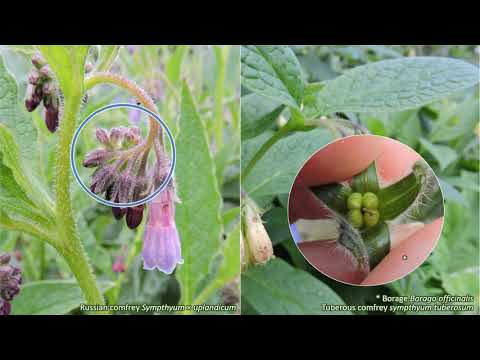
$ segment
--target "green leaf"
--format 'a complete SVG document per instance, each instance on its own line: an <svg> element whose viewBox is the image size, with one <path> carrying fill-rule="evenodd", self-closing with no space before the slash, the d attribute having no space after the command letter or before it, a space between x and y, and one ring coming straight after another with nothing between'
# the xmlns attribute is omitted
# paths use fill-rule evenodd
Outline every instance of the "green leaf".
<svg viewBox="0 0 480 360"><path fill-rule="evenodd" d="M379 209L381 220L392 220L407 210L415 200L419 194L421 187L421 179L413 172L407 176L395 183L387 187L380 190L377 195L379 200Z"/></svg>
<svg viewBox="0 0 480 360"><path fill-rule="evenodd" d="M237 206L228 210L223 213L223 225L225 228L234 220L240 215L240 207Z"/></svg>
<svg viewBox="0 0 480 360"><path fill-rule="evenodd" d="M35 155L35 147L37 135L36 129L31 119L25 115L25 111L21 112L18 103L18 95L17 84L15 79L5 66L1 54L0 56L0 125L4 125L10 129L20 145L21 156L29 160L33 160Z"/></svg>
<svg viewBox="0 0 480 360"><path fill-rule="evenodd" d="M284 104L298 109L302 103L304 87L300 65L292 50L288 46L282 45L246 45L241 47L241 59L242 65L241 69L242 85L254 92L278 101Z"/></svg>
<svg viewBox="0 0 480 360"><path fill-rule="evenodd" d="M180 80L181 67L186 53L187 53L188 47L187 45L178 45L175 50L172 56L168 60L166 64L166 73L168 78L172 84L177 84Z"/></svg>
<svg viewBox="0 0 480 360"><path fill-rule="evenodd" d="M366 169L359 174L354 177L352 181L352 189L356 192L362 192L360 193L370 192L377 193L379 189L379 186L376 167L375 162L372 162Z"/></svg>
<svg viewBox="0 0 480 360"><path fill-rule="evenodd" d="M276 245L288 239L291 239L291 235L288 222L287 210L282 207L274 207L264 214L262 216L262 220L273 245Z"/></svg>
<svg viewBox="0 0 480 360"><path fill-rule="evenodd" d="M84 72L85 62L89 48L89 46L83 45L66 45L62 46L58 45L40 45L38 47L47 62L55 74L65 97L69 97L73 94L83 94L83 89Z"/></svg>
<svg viewBox="0 0 480 360"><path fill-rule="evenodd" d="M438 142L450 141L465 135L472 134L479 119L479 102L478 93L473 96L471 96L458 106L454 113L447 112L448 115L440 114L440 117L433 127L430 139L433 143Z"/></svg>
<svg viewBox="0 0 480 360"><path fill-rule="evenodd" d="M311 155L326 144L331 140L331 136L328 130L322 129L316 129L308 132L297 132L282 139L275 143L264 156L257 163L245 180L243 185L246 192L254 198L267 195L275 195L289 193L295 177L300 168ZM242 163L246 160L242 156Z"/></svg>
<svg viewBox="0 0 480 360"><path fill-rule="evenodd" d="M458 154L448 146L444 145L434 145L427 140L422 138L420 140L421 145L433 156L440 166L440 170L444 170L444 169L458 158Z"/></svg>
<svg viewBox="0 0 480 360"><path fill-rule="evenodd" d="M326 285L308 273L292 267L282 259L278 258L270 261L263 266L250 267L242 276L242 303L244 298L250 306L258 313L264 315L271 315L280 314L285 315L350 314L348 311L326 311L322 309L322 305L345 305L340 297L335 293Z"/></svg>
<svg viewBox="0 0 480 360"><path fill-rule="evenodd" d="M242 141L255 137L271 127L274 122L284 109L284 106L279 102L255 93L251 93L241 98L241 129Z"/></svg>
<svg viewBox="0 0 480 360"><path fill-rule="evenodd" d="M368 229L362 233L363 240L367 249L369 259L370 269L372 269L381 262L385 256L389 253L391 245L390 233L387 225L385 222L381 222L372 228Z"/></svg>
<svg viewBox="0 0 480 360"><path fill-rule="evenodd" d="M460 271L442 275L442 285L449 294L456 295L471 295L476 297L477 303L480 295L479 283L480 271L480 267L476 267L466 268Z"/></svg>
<svg viewBox="0 0 480 360"><path fill-rule="evenodd" d="M12 315L59 315L66 314L75 309L81 304L85 302L81 290L75 281L71 280L47 280L43 281L31 282L22 286L20 293L12 302ZM100 283L102 292L106 291L115 284L111 282Z"/></svg>
<svg viewBox="0 0 480 360"><path fill-rule="evenodd" d="M228 235L223 245L223 259L214 282L216 284L216 288L219 288L235 278L236 276L240 274L240 222L234 227L234 228Z"/></svg>
<svg viewBox="0 0 480 360"><path fill-rule="evenodd" d="M327 82L325 87L318 93L316 105L319 114L323 113L344 112L391 112L416 108L441 99L477 84L479 80L477 67L466 62L450 58L428 57L413 57L381 61L357 67L332 80Z"/></svg>
<svg viewBox="0 0 480 360"><path fill-rule="evenodd" d="M184 84L182 92L181 112L179 124L179 134L176 140L177 148L177 158L176 175L179 199L183 202L178 205L176 219L182 244L182 253L185 263L177 267L176 276L180 283L182 295L180 303L185 304L191 304L193 299L199 290L198 287L203 278L208 274L211 261L221 246L220 238L222 232L221 199L215 175L215 166L210 152L206 131L196 109L188 87Z"/></svg>
<svg viewBox="0 0 480 360"><path fill-rule="evenodd" d="M447 182L441 179L439 179L441 188L446 201L454 201L465 206L466 207L468 207L468 204L464 196L456 189L450 184Z"/></svg>
<svg viewBox="0 0 480 360"><path fill-rule="evenodd" d="M97 62L96 71L100 72L107 71L108 71L113 63L117 57L120 47L121 46L115 45L102 45L101 48L99 58Z"/></svg>

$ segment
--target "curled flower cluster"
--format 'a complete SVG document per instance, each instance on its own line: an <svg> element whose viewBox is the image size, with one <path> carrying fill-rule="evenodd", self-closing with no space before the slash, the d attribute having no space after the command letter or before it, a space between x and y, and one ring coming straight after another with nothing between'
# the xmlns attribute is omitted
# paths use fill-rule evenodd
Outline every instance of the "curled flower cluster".
<svg viewBox="0 0 480 360"><path fill-rule="evenodd" d="M20 286L22 282L22 278L21 274L20 269L13 266L9 264L11 258L9 254L2 254L0 257L0 315L6 315L10 314L11 310L11 306L10 302L20 291Z"/></svg>
<svg viewBox="0 0 480 360"><path fill-rule="evenodd" d="M152 185L146 175L146 169L148 152L137 151L129 152L142 141L139 128L135 127L128 128L124 127L116 127L109 131L100 128L96 128L96 138L103 146L87 154L83 162L84 167L97 167L92 175L90 189L95 194L105 194L105 199L119 203L127 203L142 199L151 191ZM143 218L144 205L126 208L112 207L112 213L118 221L125 216L127 225L132 229L136 228L141 222Z"/></svg>
<svg viewBox="0 0 480 360"><path fill-rule="evenodd" d="M26 92L25 104L27 111L32 112L39 106L42 101L45 108L45 122L48 129L52 133L56 131L59 123L59 114L60 100L51 69L41 55L37 53L32 58L32 63L34 66L30 72L28 78L28 84Z"/></svg>

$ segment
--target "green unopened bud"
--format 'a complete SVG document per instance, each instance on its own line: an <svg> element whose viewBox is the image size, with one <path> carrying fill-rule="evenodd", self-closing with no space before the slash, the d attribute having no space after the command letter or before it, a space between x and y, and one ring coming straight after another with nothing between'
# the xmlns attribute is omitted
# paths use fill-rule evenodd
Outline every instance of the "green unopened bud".
<svg viewBox="0 0 480 360"><path fill-rule="evenodd" d="M352 226L357 228L361 228L363 225L363 218L362 213L360 209L353 209L348 212L348 218Z"/></svg>
<svg viewBox="0 0 480 360"><path fill-rule="evenodd" d="M355 209L361 209L362 205L362 194L355 192L350 195L347 200L347 205L348 209L352 210Z"/></svg>
<svg viewBox="0 0 480 360"><path fill-rule="evenodd" d="M372 227L378 224L380 216L379 211L375 209L366 209L365 207L363 217L364 222L367 227Z"/></svg>
<svg viewBox="0 0 480 360"><path fill-rule="evenodd" d="M378 199L378 198L374 193L370 192L365 192L367 193L363 194L362 201L362 205L364 208L373 209L377 209L379 204Z"/></svg>

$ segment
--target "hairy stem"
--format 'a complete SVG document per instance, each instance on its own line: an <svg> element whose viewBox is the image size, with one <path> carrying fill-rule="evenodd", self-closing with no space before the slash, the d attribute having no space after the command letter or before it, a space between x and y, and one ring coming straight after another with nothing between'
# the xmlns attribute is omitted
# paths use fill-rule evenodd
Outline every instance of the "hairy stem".
<svg viewBox="0 0 480 360"><path fill-rule="evenodd" d="M292 130L292 126L289 122L272 135L261 147L254 156L248 164L245 169L242 173L241 178L241 184L243 182L259 160L263 157L268 150L279 140L286 136Z"/></svg>
<svg viewBox="0 0 480 360"><path fill-rule="evenodd" d="M86 91L101 83L109 83L120 87L126 90L138 99L139 102L143 104L143 106L154 113L158 113L158 110L152 98L139 86L134 82L120 75L104 72L99 72L85 79L84 86ZM162 130L157 121L152 117L150 117L150 130L145 144L145 148L150 148L158 134L162 135ZM160 136L161 142L163 146L163 136Z"/></svg>
<svg viewBox="0 0 480 360"><path fill-rule="evenodd" d="M58 233L61 240L61 244L55 244L58 251L62 254L69 265L83 292L87 303L92 304L104 304L104 300L100 291L97 286L96 281L80 240L77 233L74 219L70 194L70 163L69 150L75 129L76 117L80 109L82 93L79 89L78 93L72 94L65 98L65 104L64 113L59 130L59 142L56 161L56 218L58 226Z"/></svg>

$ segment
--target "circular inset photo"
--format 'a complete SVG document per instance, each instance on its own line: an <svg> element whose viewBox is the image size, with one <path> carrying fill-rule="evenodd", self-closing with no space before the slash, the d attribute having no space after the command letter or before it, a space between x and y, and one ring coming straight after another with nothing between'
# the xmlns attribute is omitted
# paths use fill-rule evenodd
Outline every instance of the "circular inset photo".
<svg viewBox="0 0 480 360"><path fill-rule="evenodd" d="M438 180L430 167L420 155L407 146L393 139L374 135L356 135L343 138L326 145L309 158L298 172L289 195L288 208L289 224L293 239L306 260L320 272L338 281L354 285L374 286L392 282L407 275L423 263L433 250L440 236L443 223L443 198Z"/></svg>
<svg viewBox="0 0 480 360"><path fill-rule="evenodd" d="M71 159L72 169L79 184L89 195L102 204L112 206L112 211L116 218L121 218L126 212L135 210L143 212L143 205L159 194L169 183L172 177L175 163L175 144L170 131L159 115L138 105L123 103L109 105L92 113L84 120L75 133L71 148ZM171 147L165 147L166 141Z"/></svg>

